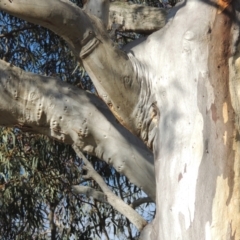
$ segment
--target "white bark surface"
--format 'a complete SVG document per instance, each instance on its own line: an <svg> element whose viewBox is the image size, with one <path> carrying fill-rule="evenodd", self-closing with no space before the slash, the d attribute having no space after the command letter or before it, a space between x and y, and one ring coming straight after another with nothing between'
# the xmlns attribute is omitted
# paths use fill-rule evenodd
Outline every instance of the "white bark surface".
<svg viewBox="0 0 240 240"><path fill-rule="evenodd" d="M17 10L17 4L15 0L11 6L8 0L0 0L0 9L48 27L67 40L72 47L76 56L80 56L81 60L94 82L101 96L118 119L120 123L139 136L154 150L157 191L157 213L154 222L145 229L141 239L164 240L190 240L194 239L215 240L221 239L232 240L240 240L240 164L239 115L240 111L239 92L240 67L239 52L239 3L235 1L205 1L189 0L182 3L171 14L165 27L147 38L144 42L128 47L128 56L114 47L105 33L104 28L94 16L86 17L85 13L79 10L74 10L68 6L69 12L61 10L63 1L44 1L46 11L52 3L58 3L59 11L29 16L29 11L35 1L28 5L28 10ZM72 28L67 29L60 26L71 23ZM52 18L51 24L47 23L48 13ZM129 173L141 174L133 169ZM27 0L22 0L18 2L26 4ZM76 20L83 24L75 25Z"/></svg>
<svg viewBox="0 0 240 240"><path fill-rule="evenodd" d="M107 35L107 32L101 20L94 15L89 15L78 7L66 0L56 1L58 0L42 0L42 2L26 0L22 0L10 2L7 0L1 0L0 5L0 9L5 11L13 15L34 23L39 24L53 31L67 41L73 52L77 58L84 66L92 80L97 90L99 95L108 106L119 122L133 133L141 138L151 149L156 133L156 124L159 114L155 106L155 96L151 92L151 72L145 70L145 65L138 61L132 53L127 54L116 47Z"/></svg>
<svg viewBox="0 0 240 240"><path fill-rule="evenodd" d="M235 66L229 70L229 57L234 54L233 29L239 37L239 24L233 23L234 14L229 6L224 13L215 6L199 1L187 1L187 5L180 7L174 16L163 29L151 35L143 44L132 49L134 55L152 74L152 85L156 95L157 103L160 112L159 131L154 147L155 163L157 179L157 214L152 229L146 229L145 235L150 231L152 240L158 239L162 240L223 239L240 239L240 228L239 192L240 187L239 170L240 161L239 154L240 149L239 138L239 104L238 78L234 72L238 72L238 57L230 58L231 63ZM232 96L229 90L229 78L232 91ZM169 40L174 36L174 42Z"/></svg>
<svg viewBox="0 0 240 240"><path fill-rule="evenodd" d="M155 200L155 183L153 161L153 155L142 142L119 124L103 102L96 96L81 90L54 78L28 73L5 62L0 59L0 125L5 126L16 126L24 130L44 134L67 144L75 143L79 146L81 150L91 155L94 155L111 165L119 172L128 177L130 181L143 189L151 198ZM131 174L137 170L137 175Z"/></svg>

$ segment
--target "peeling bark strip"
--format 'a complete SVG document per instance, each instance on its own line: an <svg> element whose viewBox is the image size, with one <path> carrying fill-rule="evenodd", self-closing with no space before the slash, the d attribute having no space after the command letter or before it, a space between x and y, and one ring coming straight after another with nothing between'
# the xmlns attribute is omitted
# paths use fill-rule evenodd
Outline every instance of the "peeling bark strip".
<svg viewBox="0 0 240 240"><path fill-rule="evenodd" d="M51 77L47 77L34 74L28 73L5 62L0 59L0 125L5 126L17 126L28 131L44 134L67 144L75 143L79 146L81 150L91 155L94 155L111 165L119 172L127 177L131 182L140 187L155 201L155 183L153 161L153 155L140 140L125 129L118 123L106 106L99 98L93 95ZM131 173L135 171L139 172L135 176ZM124 149L124 151L119 151L119 149Z"/></svg>
<svg viewBox="0 0 240 240"><path fill-rule="evenodd" d="M157 177L157 214L152 229L146 229L145 234L151 234L150 239L165 240L169 239L190 240L195 239L212 240L219 239L236 240L240 239L240 203L239 199L240 179L240 145L235 121L237 112L233 110L231 96L229 89L229 58L232 53L233 29L237 28L239 38L239 23L233 24L234 13L232 11L232 6L227 7L220 14L216 5L211 5L207 2L197 1L189 1L185 7L179 9L174 18L168 25L167 31L162 31L163 37L159 32L152 36L149 40L165 42L163 49L168 49L170 53L166 51L158 52L161 66L166 70L160 73L159 96L161 114L159 126L158 145L155 150L155 157ZM171 38L175 32L174 44L162 40ZM176 67L172 73L168 64ZM197 16L193 9L198 11Z"/></svg>
<svg viewBox="0 0 240 240"><path fill-rule="evenodd" d="M240 239L240 207L236 208L236 199L239 199L240 179L239 170L240 162L240 145L237 139L237 134L236 113L233 108L232 98L235 95L231 95L229 86L230 82L229 63L229 59L232 53L233 34L232 29L234 22L234 11L230 1L217 1L220 7L215 17L212 27L212 32L209 47L209 68L210 80L214 90L215 100L213 104L215 104L217 121L216 122L216 132L219 138L223 139L217 147L225 150L222 150L222 156L216 160L218 166L215 174L213 174L212 180L215 187L211 204L212 214L211 219L215 226L211 230L212 237L216 239L220 236L224 236L227 239ZM216 142L208 145L213 150L216 146ZM210 158L214 158L213 154Z"/></svg>

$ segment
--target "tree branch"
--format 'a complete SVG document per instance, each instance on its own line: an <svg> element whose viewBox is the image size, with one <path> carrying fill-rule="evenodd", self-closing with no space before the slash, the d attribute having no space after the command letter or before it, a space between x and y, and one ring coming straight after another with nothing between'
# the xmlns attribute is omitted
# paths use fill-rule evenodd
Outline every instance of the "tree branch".
<svg viewBox="0 0 240 240"><path fill-rule="evenodd" d="M116 117L122 125L129 129L134 134L141 137L151 149L155 133L154 129L159 115L154 107L155 101L154 96L151 95L151 76L142 63L139 63L132 53L128 55L116 47L108 36L105 28L100 19L85 12L69 1L65 0L60 1L52 0L41 0L40 2L35 0L22 0L10 2L7 0L1 0L0 5L0 9L13 15L48 28L66 40L78 60L82 62L93 82L100 96L108 106L111 111ZM153 131L150 135L149 131Z"/></svg>
<svg viewBox="0 0 240 240"><path fill-rule="evenodd" d="M109 12L110 1L108 0L86 0L86 1L84 4L83 10L88 13L88 14L93 15L100 19L104 24L107 27L108 24Z"/></svg>
<svg viewBox="0 0 240 240"><path fill-rule="evenodd" d="M147 197L143 198L138 199L130 204L130 206L134 209L141 205L141 204L148 203L152 203L153 202L151 198Z"/></svg>
<svg viewBox="0 0 240 240"><path fill-rule="evenodd" d="M87 169L87 173L86 177L95 180L98 184L104 193L109 204L110 204L118 211L131 221L138 229L138 230L142 230L147 224L147 222L134 210L122 200L115 195L108 187L107 185L102 178L94 169L90 163L81 152L77 146L73 144L73 147L78 157L82 159L85 165L86 171Z"/></svg>
<svg viewBox="0 0 240 240"><path fill-rule="evenodd" d="M131 4L128 2L117 2L119 1L109 3L109 0L88 0L84 5L83 10L89 14L97 17L102 20L105 26L108 26L108 29L112 29L113 24L119 26L118 30L123 31L133 31L135 32L149 34L162 28L166 23L166 17L167 11L164 9L146 6L141 5L137 4Z"/></svg>
<svg viewBox="0 0 240 240"><path fill-rule="evenodd" d="M25 72L20 69L0 60L0 125L9 127L16 126L24 130L43 134L56 139L67 144L75 144L79 146L81 150L91 155L94 155L111 165L119 172L124 175L134 184L141 188L155 201L155 182L153 162L153 155L139 139L131 134L118 123L106 106L97 96L86 92L52 77L47 77ZM136 170L139 174L133 174ZM119 150L124 148L124 151Z"/></svg>
<svg viewBox="0 0 240 240"><path fill-rule="evenodd" d="M75 53L78 57L82 47L90 40L95 36L90 34L93 33L93 29L91 21L87 14L74 4L67 0L55 1L57 0L43 0L39 1L23 0L16 1L2 0L0 3L0 9L10 14L35 24L40 25L47 28L51 30L63 38L70 46L74 53Z"/></svg>
<svg viewBox="0 0 240 240"><path fill-rule="evenodd" d="M106 197L104 193L100 191L98 191L92 188L87 186L73 185L72 187L72 191L77 194L83 194L87 196L88 197L92 197L96 200L100 202L107 203L109 202L106 199Z"/></svg>
<svg viewBox="0 0 240 240"><path fill-rule="evenodd" d="M149 34L160 29L165 25L166 21L166 10L164 9L152 7L135 4L131 4L128 2L112 2L110 5L109 21L108 28L111 29L113 24L116 24L120 26L119 30L128 31L132 31L140 33L145 33Z"/></svg>

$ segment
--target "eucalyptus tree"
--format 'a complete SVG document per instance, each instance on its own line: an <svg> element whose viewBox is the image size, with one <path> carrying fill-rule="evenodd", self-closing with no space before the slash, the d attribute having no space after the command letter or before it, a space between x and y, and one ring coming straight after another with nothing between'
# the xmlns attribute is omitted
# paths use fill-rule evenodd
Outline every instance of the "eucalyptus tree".
<svg viewBox="0 0 240 240"><path fill-rule="evenodd" d="M109 1L87 1L82 9L66 0L18 1L0 0L0 9L25 20L48 28L66 41L80 65L84 67L93 81L98 96L77 89L54 78L28 73L1 60L1 81L0 124L6 126L17 126L23 129L47 135L67 144L72 144L74 150L85 164L86 176L96 181L102 190L106 200L115 208L126 216L142 232L140 238L145 239L240 239L239 163L239 93L238 89L239 75L239 1L205 0L187 0L178 4L171 11L167 11L166 24L162 29L164 15L162 11L154 11L150 8L145 7L136 12L132 11L135 6L125 5L129 15L120 10L114 11ZM158 204L154 221L147 225L146 221L112 193L81 152L97 156L123 174L132 182L144 190ZM108 35L107 26L117 25L117 29L128 29L129 25L133 26L137 22L136 27L141 25L144 32L156 31L145 38L133 42L120 50L112 41ZM151 24L160 19L155 28L143 24L147 11L151 11ZM153 150L155 173L155 179L152 158L149 150Z"/></svg>

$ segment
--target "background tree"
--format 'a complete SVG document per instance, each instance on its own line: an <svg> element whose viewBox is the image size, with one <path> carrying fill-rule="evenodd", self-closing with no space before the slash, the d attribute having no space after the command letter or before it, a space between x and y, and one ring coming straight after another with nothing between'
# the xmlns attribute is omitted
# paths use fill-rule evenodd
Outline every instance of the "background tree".
<svg viewBox="0 0 240 240"><path fill-rule="evenodd" d="M38 2L26 0L15 1L1 0L0 9L30 22L44 26L63 38L68 44L77 61L85 68L94 84L98 96L90 94L50 77L46 77L25 72L3 61L0 62L1 82L1 115L0 124L4 126L17 125L22 128L50 136L72 146L84 163L85 177L89 177L97 182L109 203L132 222L141 232L140 239L240 239L239 224L240 219L239 208L239 99L238 87L239 73L239 1L200 1L189 0L181 3L168 13L166 26L144 39L134 41L120 51L107 34L108 18L113 10L109 1L87 1L82 10L69 2L52 0ZM81 151L94 155L113 166L135 184L144 190L158 204L154 221L146 226L146 221L112 193ZM131 6L127 5L130 15L124 15L124 22L120 21L123 11L113 13L119 16L114 18L117 29L128 29L129 25L136 26L143 22L145 9L151 11L147 6L137 13L143 18L137 18ZM154 154L156 182L153 178L152 158L145 147L133 136L138 136ZM152 12L156 17L165 15L160 11ZM109 111L118 119L117 123ZM124 153L115 149L125 149Z"/></svg>

